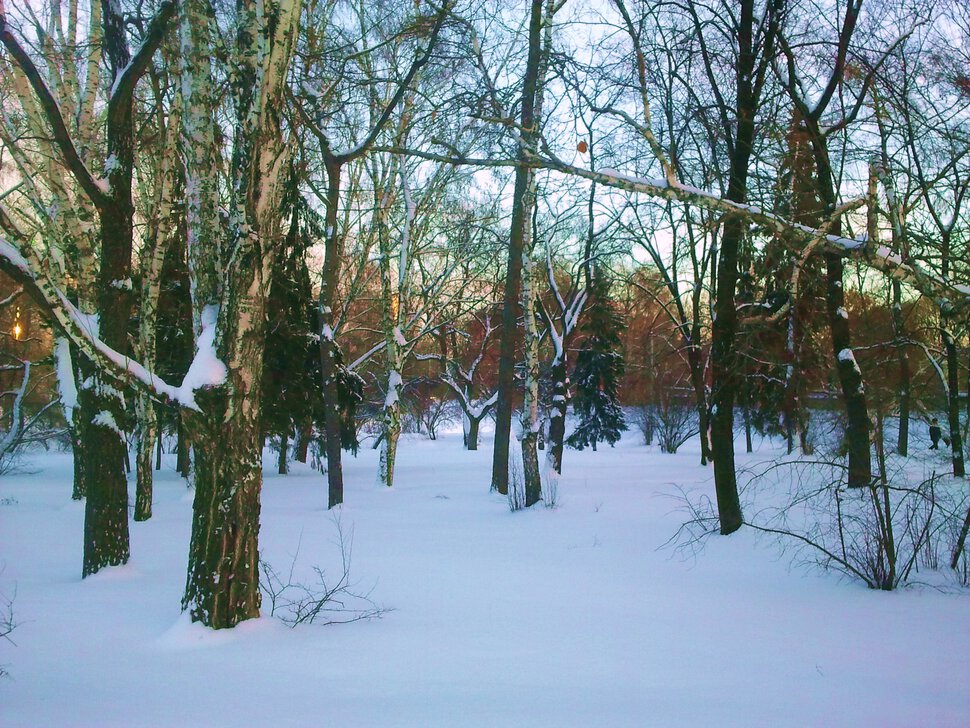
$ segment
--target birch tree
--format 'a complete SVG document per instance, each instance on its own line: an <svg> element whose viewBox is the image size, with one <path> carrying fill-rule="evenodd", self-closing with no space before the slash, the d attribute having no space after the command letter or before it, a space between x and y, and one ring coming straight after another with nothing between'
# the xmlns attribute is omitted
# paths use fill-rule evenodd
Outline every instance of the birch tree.
<svg viewBox="0 0 970 728"><path fill-rule="evenodd" d="M102 179L92 172L67 124L65 113L41 71L11 28L4 8L0 4L0 39L12 62L29 82L33 95L28 104L35 103L58 159L96 212L98 253L97 268L90 290L92 314L88 314L85 324L106 346L123 355L129 351L127 329L133 302L132 259L134 236L133 174L135 155L133 106L135 86L146 70L174 15L174 2L164 0L149 24L138 50L132 55L121 8L112 2L101 6L102 46L112 84L104 116L103 131L105 141ZM90 368L86 361L80 365L84 376L78 399L81 432L83 480L86 492L83 576L93 574L105 566L124 564L129 558L127 488L124 466L127 444L123 428L125 420L125 394L98 367ZM20 232L12 219L5 215L4 231L9 235Z"/></svg>

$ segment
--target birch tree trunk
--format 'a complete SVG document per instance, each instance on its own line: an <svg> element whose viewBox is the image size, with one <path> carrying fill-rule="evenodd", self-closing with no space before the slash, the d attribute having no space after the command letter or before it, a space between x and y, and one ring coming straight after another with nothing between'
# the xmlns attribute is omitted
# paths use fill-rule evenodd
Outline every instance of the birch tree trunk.
<svg viewBox="0 0 970 728"><path fill-rule="evenodd" d="M174 203L180 177L177 170L179 145L178 138L181 121L179 100L176 95L165 129L165 140L156 173L156 187L150 243L143 260L137 351L141 360L150 370L154 369L156 344L158 304L161 290L162 269L170 237L174 232ZM138 433L136 455L136 495L134 521L148 520L152 514L153 480L152 462L154 445L159 436L156 408L147 392L137 392L136 397L136 416Z"/></svg>
<svg viewBox="0 0 970 728"><path fill-rule="evenodd" d="M537 444L540 425L539 410L539 335L536 316L534 281L534 261L531 254L532 248L532 235L528 235L524 245L522 265L522 306L524 322L524 397L520 423L522 431L521 447L523 466L523 478L525 493L525 506L530 507L541 500L541 476L538 458ZM530 212L534 207L534 187L527 193L530 199L528 205Z"/></svg>
<svg viewBox="0 0 970 728"><path fill-rule="evenodd" d="M391 259L392 246L389 225L390 206L393 200L393 178L399 166L396 157L391 163L385 182L385 187L379 194L377 214L378 238L380 257L379 267L381 284L381 321L385 339L386 395L382 413L383 437L378 470L378 483L389 488L393 485L397 448L401 429L400 400L402 384L400 355L399 348L401 291L406 271L398 270L399 283L395 290L392 282ZM404 232L402 236L402 258L406 258L406 249L410 227L410 210L408 210L404 224ZM395 296L399 306L394 306Z"/></svg>
<svg viewBox="0 0 970 728"><path fill-rule="evenodd" d="M194 315L199 324L199 346L213 346L227 369L226 383L195 395L200 411L189 414L196 457L192 534L183 607L194 620L214 628L227 628L259 614L258 545L261 480L260 387L266 330L266 308L274 262L280 243L279 218L284 172L288 159L286 139L281 126L284 88L301 11L301 0L286 0L269 10L256 0L241 3L237 11L231 74L236 126L232 165L234 201L230 241L220 280L213 249L200 246L203 240L218 241L216 209L201 207L190 218L189 253L195 282ZM192 124L213 108L203 78L211 55L213 26L209 24L206 3L188 0L181 15L182 47L188 58L183 74L185 134L196 161L213 152L205 149L208 139L191 139ZM187 187L204 189L206 176L212 182L213 168L188 168Z"/></svg>

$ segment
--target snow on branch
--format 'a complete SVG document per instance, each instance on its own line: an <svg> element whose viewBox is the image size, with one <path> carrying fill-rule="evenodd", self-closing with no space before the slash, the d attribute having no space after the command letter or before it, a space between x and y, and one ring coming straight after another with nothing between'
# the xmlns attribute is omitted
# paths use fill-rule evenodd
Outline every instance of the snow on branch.
<svg viewBox="0 0 970 728"><path fill-rule="evenodd" d="M529 162L535 166L585 178L612 188L644 194L657 198L678 201L725 214L736 214L777 232L793 232L810 240L819 238L823 252L860 260L894 278L912 286L925 295L937 299L945 310L954 311L970 308L970 286L952 283L912 262L904 262L900 256L891 252L887 247L875 244L866 236L851 238L825 233L809 226L796 223L751 204L734 202L695 187L679 183L671 185L665 180L627 175L613 169L589 170L566 163L550 155L546 157L535 156Z"/></svg>
<svg viewBox="0 0 970 728"><path fill-rule="evenodd" d="M200 388L218 386L225 381L226 368L214 353L216 311L209 311L203 323L203 330L197 345L198 351L181 386L175 387L147 369L139 362L113 349L98 337L97 320L81 312L55 284L43 273L44 267L28 247L23 252L5 238L0 235L0 268L28 290L58 328L97 366L109 375L142 388L158 399L175 403L190 409L198 409L193 393Z"/></svg>

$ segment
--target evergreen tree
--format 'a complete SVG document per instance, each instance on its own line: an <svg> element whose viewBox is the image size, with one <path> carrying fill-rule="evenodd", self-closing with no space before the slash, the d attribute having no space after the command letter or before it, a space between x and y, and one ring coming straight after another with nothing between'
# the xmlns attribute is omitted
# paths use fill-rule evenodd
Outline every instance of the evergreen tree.
<svg viewBox="0 0 970 728"><path fill-rule="evenodd" d="M569 446L581 450L590 444L595 451L597 442L605 441L612 445L619 440L621 432L628 429L618 400L617 388L624 371L620 337L623 321L609 300L609 282L598 268L594 273L587 316L582 327L585 338L576 362L573 377L576 387L574 398L574 413L580 417L579 425L566 441Z"/></svg>
<svg viewBox="0 0 970 728"><path fill-rule="evenodd" d="M322 396L316 342L313 335L315 322L313 293L306 261L306 250L322 233L322 222L300 195L296 170L292 168L284 199L285 212L289 219L285 244L274 270L270 296L267 305L267 345L264 351L262 425L263 433L279 438L279 473L287 473L287 446L292 435L314 425Z"/></svg>

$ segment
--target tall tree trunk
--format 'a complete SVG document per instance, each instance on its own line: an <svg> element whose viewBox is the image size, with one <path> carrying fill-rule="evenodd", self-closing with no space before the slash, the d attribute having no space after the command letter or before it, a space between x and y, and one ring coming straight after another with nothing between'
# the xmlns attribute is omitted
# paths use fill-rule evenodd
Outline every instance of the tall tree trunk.
<svg viewBox="0 0 970 728"><path fill-rule="evenodd" d="M159 131L164 133L162 152L156 168L156 186L149 229L149 245L142 257L137 350L141 363L151 370L155 369L158 307L161 290L163 265L172 237L177 234L175 215L175 198L180 195L181 169L179 135L181 123L180 98L176 94L169 112L167 123L159 121ZM138 435L136 447L136 499L134 517L136 521L148 520L152 513L153 483L152 452L158 433L158 420L155 405L147 393L141 392L136 395L135 407Z"/></svg>
<svg viewBox="0 0 970 728"><path fill-rule="evenodd" d="M524 397L521 419L522 435L521 445L523 465L523 479L525 494L525 506L529 507L541 500L541 475L538 458L537 443L541 421L539 417L539 358L538 353L539 335L536 318L534 282L534 263L532 259L533 238L530 234L524 246L522 280L522 304L524 320L524 366L525 370ZM528 208L534 209L534 192L530 191Z"/></svg>
<svg viewBox="0 0 970 728"><path fill-rule="evenodd" d="M713 380L711 430L714 461L715 488L721 534L734 533L742 525L743 521L737 486L733 442L733 412L735 392L738 384L738 367L736 345L737 317L734 299L738 275L738 252L743 231L743 221L737 216L731 215L725 221L718 270L718 285L715 303L711 357ZM736 162L732 161L732 187L727 198L737 201L744 201L748 159L752 137L748 137L746 154ZM743 149L739 143L737 154Z"/></svg>
<svg viewBox="0 0 970 728"><path fill-rule="evenodd" d="M520 163L515 172L512 214L507 269L504 292L500 341L498 381L498 399L496 407L496 423L492 470L491 487L502 494L508 494L509 455L514 389L514 374L519 327L518 322L523 262L530 236L531 216L530 204L534 173L524 162L535 144L537 91L540 83L543 0L532 0L529 31L529 46L521 97L520 127L521 133L517 157Z"/></svg>
<svg viewBox="0 0 970 728"><path fill-rule="evenodd" d="M342 253L338 228L338 209L340 189L341 163L327 164L328 186L327 192L325 258L322 273L319 301L321 327L320 346L323 397L325 406L324 421L328 485L328 507L332 508L343 502L343 492L340 409L339 404L340 359L333 327L337 293L336 289Z"/></svg>
<svg viewBox="0 0 970 728"><path fill-rule="evenodd" d="M221 247L199 248L197 241L205 236L217 241L217 209L203 210L203 215L189 221L189 256L198 273L193 304L199 347L211 346L226 368L225 383L195 392L199 412L189 412L195 458L195 494L186 586L182 604L194 620L213 628L229 627L259 614L258 549L262 454L260 425L262 366L266 336L266 310L275 259L280 245L279 220L284 171L289 163L287 140L282 128L283 93L301 11L301 0L281 0L269 16L256 1L242 0L237 7L231 74L235 113L233 160L234 217L226 258L220 261L212 254ZM183 54L186 58L182 87L185 117L197 120L200 113L211 112L212 99L196 95L198 76L207 72L215 28L210 24L206 2L187 0L182 6ZM185 124L187 142L197 163L213 150L204 148L212 141L191 138L192 126ZM216 170L187 166L188 180L211 181ZM217 285L219 272L224 285Z"/></svg>
<svg viewBox="0 0 970 728"><path fill-rule="evenodd" d="M911 402L910 390L911 386L911 378L909 357L905 342L905 328L902 314L901 285L898 280L892 280L892 317L894 334L896 341L896 352L899 371L899 422L897 442L897 452L904 457L908 455L909 426Z"/></svg>
<svg viewBox="0 0 970 728"><path fill-rule="evenodd" d="M940 331L947 367L948 392L947 405L948 424L949 430L952 468L952 472L955 477L964 477L966 473L965 468L959 406L959 375L957 347L952 333L950 317L941 312L940 319Z"/></svg>
<svg viewBox="0 0 970 728"><path fill-rule="evenodd" d="M870 484L871 469L870 427L862 374L853 354L848 316L844 304L844 269L842 257L826 253L826 306L828 314L831 339L842 396L847 416L846 443L848 454L848 487L864 487Z"/></svg>
<svg viewBox="0 0 970 728"><path fill-rule="evenodd" d="M738 386L740 369L737 348L737 315L735 299L739 274L740 251L746 224L742 217L732 214L725 217L716 275L715 316L712 327L711 361L713 381L711 427L712 453L714 460L715 489L721 534L727 535L739 529L743 522L736 477L734 445L734 401ZM747 181L755 131L755 117L759 104L755 68L757 50L753 37L755 25L753 0L742 0L736 29L739 52L735 73L736 85L736 125L726 198L735 202L744 202L747 196ZM771 41L763 41L760 53L770 55ZM768 30L775 21L773 16Z"/></svg>

